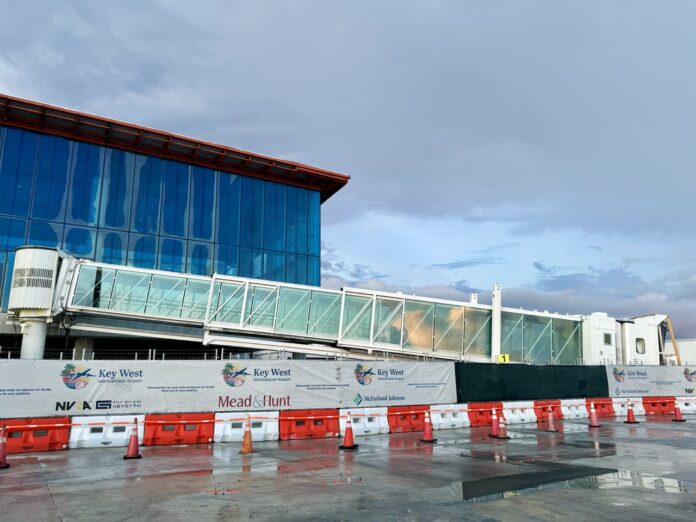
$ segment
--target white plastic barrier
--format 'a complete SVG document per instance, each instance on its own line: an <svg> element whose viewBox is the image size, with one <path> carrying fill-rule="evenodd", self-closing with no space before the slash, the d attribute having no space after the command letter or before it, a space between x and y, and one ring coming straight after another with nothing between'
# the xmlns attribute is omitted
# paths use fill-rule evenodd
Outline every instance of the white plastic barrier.
<svg viewBox="0 0 696 522"><path fill-rule="evenodd" d="M684 414L696 414L696 397L676 397L676 400L683 415Z"/></svg>
<svg viewBox="0 0 696 522"><path fill-rule="evenodd" d="M345 434L346 423L348 412L350 412L353 431L354 436L359 436L389 433L389 428L387 412L387 407L376 407L372 408L361 408L339 409L339 420L341 437Z"/></svg>
<svg viewBox="0 0 696 522"><path fill-rule="evenodd" d="M536 423L537 419L534 408L534 401L515 401L513 402L503 402L503 411L505 418L507 424L519 424Z"/></svg>
<svg viewBox="0 0 696 522"><path fill-rule="evenodd" d="M72 417L72 425L68 447L71 449L105 447L126 447L131 434L131 427L134 419L138 419L138 437L141 444L144 436L144 415L122 415L118 416L86 416Z"/></svg>
<svg viewBox="0 0 696 522"><path fill-rule="evenodd" d="M272 441L279 440L279 411L259 411L257 412L224 412L215 414L215 420L214 441L218 443L223 442L242 442L244 430L244 425L247 414L250 418L251 426L251 435L253 441Z"/></svg>
<svg viewBox="0 0 696 522"><path fill-rule="evenodd" d="M463 428L470 426L470 420L468 414L468 404L451 404L449 405L430 405L430 412L432 425L434 430L445 429Z"/></svg>
<svg viewBox="0 0 696 522"><path fill-rule="evenodd" d="M614 412L616 417L624 418L627 416L628 404L629 399L623 398L613 398L612 400ZM646 414L641 397L640 399L637 397L630 400L635 416L645 416Z"/></svg>
<svg viewBox="0 0 696 522"><path fill-rule="evenodd" d="M589 417L585 399L561 399L561 410L563 414L563 418L566 420L573 419L585 419Z"/></svg>

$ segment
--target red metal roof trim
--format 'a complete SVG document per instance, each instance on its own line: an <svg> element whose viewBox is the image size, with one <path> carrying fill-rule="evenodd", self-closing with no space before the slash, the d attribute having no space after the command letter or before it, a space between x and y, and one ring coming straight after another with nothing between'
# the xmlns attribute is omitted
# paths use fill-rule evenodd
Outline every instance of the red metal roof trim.
<svg viewBox="0 0 696 522"><path fill-rule="evenodd" d="M255 177L321 191L321 202L325 201L344 186L351 177L347 175L302 164L253 153L133 124L32 101L0 94L0 124L6 125L68 138L166 158L223 171Z"/></svg>

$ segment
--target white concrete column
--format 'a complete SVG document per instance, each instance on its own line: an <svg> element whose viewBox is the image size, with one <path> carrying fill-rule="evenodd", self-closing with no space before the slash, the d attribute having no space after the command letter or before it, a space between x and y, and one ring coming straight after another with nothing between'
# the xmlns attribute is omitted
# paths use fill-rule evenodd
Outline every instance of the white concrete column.
<svg viewBox="0 0 696 522"><path fill-rule="evenodd" d="M75 359L90 360L94 357L94 338L81 337L75 339L75 345L74 343L75 353Z"/></svg>
<svg viewBox="0 0 696 522"><path fill-rule="evenodd" d="M22 339L20 359L43 359L47 330L47 323L45 318L26 318L21 321Z"/></svg>
<svg viewBox="0 0 696 522"><path fill-rule="evenodd" d="M500 284L496 283L493 288L492 294L491 343L491 361L496 363L501 352L501 319L502 297L502 288Z"/></svg>

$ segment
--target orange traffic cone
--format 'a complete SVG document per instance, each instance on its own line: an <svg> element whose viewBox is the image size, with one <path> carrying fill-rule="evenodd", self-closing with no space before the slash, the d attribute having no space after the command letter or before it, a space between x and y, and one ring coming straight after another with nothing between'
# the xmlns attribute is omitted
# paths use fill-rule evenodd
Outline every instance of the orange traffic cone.
<svg viewBox="0 0 696 522"><path fill-rule="evenodd" d="M497 415L495 408L492 409L491 426L491 431L488 437L497 438L499 434L499 425Z"/></svg>
<svg viewBox="0 0 696 522"><path fill-rule="evenodd" d="M630 400L628 400L627 409L627 420L623 422L627 424L636 424L640 422L636 420L632 404Z"/></svg>
<svg viewBox="0 0 696 522"><path fill-rule="evenodd" d="M548 407L548 427L547 431L550 432L558 432L558 430L555 425L554 413L552 407Z"/></svg>
<svg viewBox="0 0 696 522"><path fill-rule="evenodd" d="M677 402L675 402L674 417L671 422L687 422L685 421L687 420L682 417L682 413Z"/></svg>
<svg viewBox="0 0 696 522"><path fill-rule="evenodd" d="M253 452L250 415L247 415L245 421L244 431L243 435L242 446L238 454L252 454Z"/></svg>
<svg viewBox="0 0 696 522"><path fill-rule="evenodd" d="M503 414L502 416L502 413L499 419L499 425L498 434L496 438L501 439L510 439L510 438L507 434L506 426L506 422Z"/></svg>
<svg viewBox="0 0 696 522"><path fill-rule="evenodd" d="M9 468L11 466L7 462L7 452L6 448L7 432L5 425L0 426L0 470Z"/></svg>
<svg viewBox="0 0 696 522"><path fill-rule="evenodd" d="M139 459L143 457L139 452L138 429L138 423L137 418L134 418L126 453L123 458L126 459Z"/></svg>
<svg viewBox="0 0 696 522"><path fill-rule="evenodd" d="M591 404L590 410L590 414L588 427L593 428L597 428L601 426L598 421L597 414L594 405L593 401Z"/></svg>
<svg viewBox="0 0 696 522"><path fill-rule="evenodd" d="M352 426L352 420L350 412L348 410L347 414L346 425L343 444L339 446L339 449L346 450L353 450L357 449L360 445L354 443L354 438Z"/></svg>
<svg viewBox="0 0 696 522"><path fill-rule="evenodd" d="M420 441L424 443L429 443L433 444L437 442L437 439L433 438L432 422L430 416L429 411L425 411L425 415L424 434L423 438Z"/></svg>

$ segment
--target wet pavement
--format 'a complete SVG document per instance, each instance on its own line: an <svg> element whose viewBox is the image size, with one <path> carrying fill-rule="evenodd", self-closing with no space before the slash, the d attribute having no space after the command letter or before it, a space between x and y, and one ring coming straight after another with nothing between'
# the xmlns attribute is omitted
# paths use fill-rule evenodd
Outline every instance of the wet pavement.
<svg viewBox="0 0 696 522"><path fill-rule="evenodd" d="M625 425L621 419L602 419L602 428L590 430L584 421L561 421L558 434L545 432L532 425L508 426L510 441L489 439L487 428L436 431L437 445L420 444L421 433L382 435L356 438L361 447L356 452L340 452L337 439L309 440L255 443L253 456L240 456L238 443L191 446L166 446L142 448L143 460L122 460L123 448L78 450L9 456L10 469L0 471L0 521L103 520L381 520L696 520L696 416L685 424L670 423L668 418L654 418L637 425Z"/></svg>

